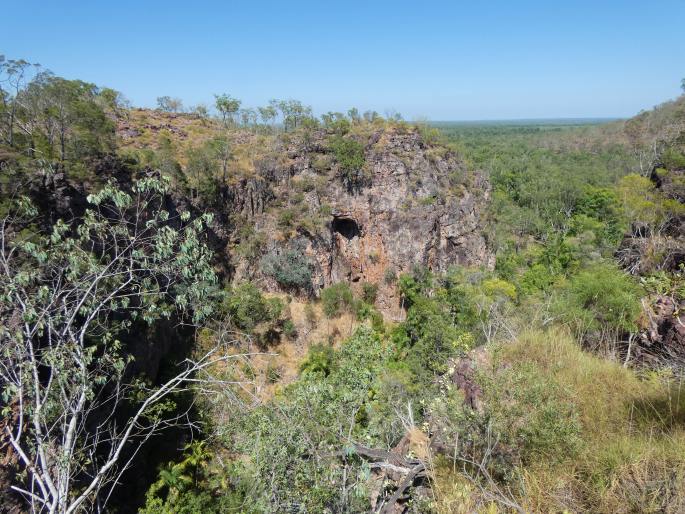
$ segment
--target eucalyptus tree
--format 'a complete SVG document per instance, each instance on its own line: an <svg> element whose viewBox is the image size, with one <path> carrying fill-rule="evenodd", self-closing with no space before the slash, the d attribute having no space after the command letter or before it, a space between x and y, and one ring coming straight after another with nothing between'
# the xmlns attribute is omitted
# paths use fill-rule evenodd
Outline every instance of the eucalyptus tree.
<svg viewBox="0 0 685 514"><path fill-rule="evenodd" d="M220 95L215 95L215 106L221 118L223 124L225 128L235 125L238 112L240 111L241 101L226 94L222 94Z"/></svg>
<svg viewBox="0 0 685 514"><path fill-rule="evenodd" d="M10 146L14 146L15 142L15 127L17 123L17 116L20 105L18 101L19 94L23 91L28 82L28 78L32 69L37 70L41 67L37 64L32 64L22 59L6 59L5 55L0 55L0 115L3 120L0 130L4 140Z"/></svg>
<svg viewBox="0 0 685 514"><path fill-rule="evenodd" d="M179 112L183 110L183 104L181 99L168 96L157 97L157 105L159 110L166 112Z"/></svg>
<svg viewBox="0 0 685 514"><path fill-rule="evenodd" d="M312 117L312 111L311 107L303 105L300 101L294 100L283 100L278 102L278 107L282 114L284 129L287 132L292 131L300 127L305 119Z"/></svg>
<svg viewBox="0 0 685 514"><path fill-rule="evenodd" d="M63 163L67 160L79 160L111 152L114 147L114 136L115 126L105 109L111 112L119 108L122 95L110 89L100 89L93 84L77 80L69 80L59 77L45 70L38 73L18 91L12 102L17 106L13 121L17 136L21 134L21 141L16 137L15 147L20 148L29 154L49 159L56 158Z"/></svg>
<svg viewBox="0 0 685 514"><path fill-rule="evenodd" d="M95 86L79 81L70 81L53 75L49 73L41 74L40 80L33 83L29 88L36 90L33 96L46 102L47 106L43 113L47 124L53 124L58 141L60 161L64 161L66 157L67 141L73 126L78 119L79 115L78 102L87 96L94 97Z"/></svg>
<svg viewBox="0 0 685 514"><path fill-rule="evenodd" d="M258 107L258 112L263 124L266 126L272 127L275 121L278 114L278 110L274 104L271 103L262 107Z"/></svg>
<svg viewBox="0 0 685 514"><path fill-rule="evenodd" d="M242 108L239 112L242 125L247 128L252 128L256 127L258 115L256 110L252 108Z"/></svg>
<svg viewBox="0 0 685 514"><path fill-rule="evenodd" d="M349 118L353 123L357 123L361 121L361 116L358 109L355 107L353 107L348 110L347 114Z"/></svg>
<svg viewBox="0 0 685 514"><path fill-rule="evenodd" d="M103 511L113 489L144 442L169 425L185 422L187 413L169 410L170 395L186 389L190 381L203 381L212 365L230 357L217 346L198 358L180 363L177 374L159 386L131 376L132 356L120 339L128 330L172 316L199 324L212 313L212 293L216 280L202 233L211 216L204 215L194 219L186 212L174 216L165 209L168 180L149 177L136 181L127 193L110 182L101 191L88 197L90 206L80 221L72 223L58 221L47 236L31 230L31 218L38 213L25 198L0 223L0 374L3 434L21 467L11 488L29 502L31 511L67 514L89 510Z"/></svg>

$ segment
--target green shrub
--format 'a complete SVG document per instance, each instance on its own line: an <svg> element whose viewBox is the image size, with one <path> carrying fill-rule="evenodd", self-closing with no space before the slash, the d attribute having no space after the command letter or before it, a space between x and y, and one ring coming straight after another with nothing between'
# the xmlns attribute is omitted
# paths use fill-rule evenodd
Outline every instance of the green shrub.
<svg viewBox="0 0 685 514"><path fill-rule="evenodd" d="M362 286L362 299L369 304L373 305L375 302L378 290L378 285L366 282Z"/></svg>
<svg viewBox="0 0 685 514"><path fill-rule="evenodd" d="M305 363L305 370L298 381L288 386L277 398L250 411L240 411L231 416L231 427L223 427L228 448L247 465L244 470L233 470L232 482L249 482L253 484L249 503L262 506L263 512L280 512L286 508L295 512L364 512L368 509L369 481L368 467L357 457L341 434L348 434L352 440L376 447L381 445L380 436L369 429L368 420L369 399L377 376L387 360L388 354L380 339L367 330L358 330L337 352L322 345L313 350ZM335 454L341 450L346 452L344 461ZM345 497L339 493L344 486L349 488ZM386 425L377 425L383 431ZM350 477L355 477L351 487Z"/></svg>
<svg viewBox="0 0 685 514"><path fill-rule="evenodd" d="M371 325L373 330L378 333L383 333L385 330L384 319L382 314L376 310L371 311Z"/></svg>
<svg viewBox="0 0 685 514"><path fill-rule="evenodd" d="M575 275L561 290L561 294L555 306L558 315L564 320L579 334L608 330L622 333L637 331L637 319L641 311L641 302L642 290L629 275L619 269L613 264L601 262L591 266Z"/></svg>
<svg viewBox="0 0 685 514"><path fill-rule="evenodd" d="M363 321L371 318L374 312L375 312L372 306L362 300L358 300L354 302L354 308L356 316L358 320Z"/></svg>
<svg viewBox="0 0 685 514"><path fill-rule="evenodd" d="M473 346L473 339L455 324L449 304L421 295L414 295L405 322L398 326L393 335L393 339L397 347L401 352L401 359L405 361L414 375L426 385L434 379L435 375L444 373L447 369L449 358Z"/></svg>
<svg viewBox="0 0 685 514"><path fill-rule="evenodd" d="M384 281L387 285L391 285L395 283L397 280L397 271L392 267L390 267L385 270L384 275Z"/></svg>
<svg viewBox="0 0 685 514"><path fill-rule="evenodd" d="M330 318L337 316L344 311L352 308L354 301L353 294L349 286L346 282L339 282L341 283L334 284L324 289L321 293L321 300L324 314Z"/></svg>
<svg viewBox="0 0 685 514"><path fill-rule="evenodd" d="M293 224L297 215L293 208L287 208L280 211L278 217L277 224L279 228L283 229L287 229L293 226Z"/></svg>
<svg viewBox="0 0 685 514"><path fill-rule="evenodd" d="M343 180L350 189L361 185L365 177L363 171L365 163L364 150L364 146L353 139L346 138L339 136L335 136L331 141L330 146L340 170Z"/></svg>
<svg viewBox="0 0 685 514"><path fill-rule="evenodd" d="M260 323L267 322L272 323L279 319L283 310L283 303L277 298L266 299L259 289L253 283L247 282L235 287L229 291L227 297L224 301L224 308L231 317L231 321L237 328L247 331L251 331Z"/></svg>
<svg viewBox="0 0 685 514"><path fill-rule="evenodd" d="M277 249L268 254L261 259L260 264L261 270L267 275L273 278L283 287L290 289L299 289L305 291L311 290L311 280L313 269L313 265L310 259L306 256L303 243L297 241L283 249Z"/></svg>
<svg viewBox="0 0 685 514"><path fill-rule="evenodd" d="M297 336L297 330L292 320L288 319L283 324L283 333L290 339L295 339Z"/></svg>
<svg viewBox="0 0 685 514"><path fill-rule="evenodd" d="M335 113L329 112L321 116L325 128L330 132L338 135L343 136L349 132L351 127L350 121L341 113Z"/></svg>
<svg viewBox="0 0 685 514"><path fill-rule="evenodd" d="M685 153L680 152L679 150L671 146L666 149L661 156L661 160L664 165L665 166L670 169L685 169Z"/></svg>
<svg viewBox="0 0 685 514"><path fill-rule="evenodd" d="M522 291L528 294L532 293L538 290L545 291L559 278L558 275L547 267L541 264L534 264L527 269L526 269L521 278L519 285Z"/></svg>
<svg viewBox="0 0 685 514"><path fill-rule="evenodd" d="M525 363L507 363L491 377L481 376L480 381L483 387L484 401L487 406L487 416L490 420L495 433L499 435L501 444L509 451L515 452L524 463L536 460L542 460L546 462L562 460L576 453L581 445L581 427L577 408L573 400L572 392L533 364Z"/></svg>
<svg viewBox="0 0 685 514"><path fill-rule="evenodd" d="M247 503L251 487L245 482L234 481L234 477L240 476L241 466L231 463L219 469L210 466L212 454L203 441L188 446L182 459L176 463L169 463L160 471L158 480L150 486L147 492L145 505L139 510L139 514L221 514L227 512L239 512L247 514L255 514L265 511L253 502Z"/></svg>
<svg viewBox="0 0 685 514"><path fill-rule="evenodd" d="M318 373L327 376L330 374L333 369L335 364L334 360L335 356L335 352L331 346L322 344L315 344L310 348L307 356L300 366L300 371L304 373Z"/></svg>

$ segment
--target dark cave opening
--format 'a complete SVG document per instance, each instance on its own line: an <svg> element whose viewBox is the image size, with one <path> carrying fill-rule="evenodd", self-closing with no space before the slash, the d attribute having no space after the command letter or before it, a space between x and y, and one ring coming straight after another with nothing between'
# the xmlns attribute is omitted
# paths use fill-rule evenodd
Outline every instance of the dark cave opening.
<svg viewBox="0 0 685 514"><path fill-rule="evenodd" d="M360 230L358 225L354 219L348 218L338 217L334 217L332 223L332 228L333 232L339 233L346 239L350 240L360 235Z"/></svg>

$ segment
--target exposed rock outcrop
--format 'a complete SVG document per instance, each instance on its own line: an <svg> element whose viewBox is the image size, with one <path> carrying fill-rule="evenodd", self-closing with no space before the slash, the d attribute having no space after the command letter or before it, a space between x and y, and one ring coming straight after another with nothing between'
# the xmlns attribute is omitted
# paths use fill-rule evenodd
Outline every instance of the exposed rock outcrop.
<svg viewBox="0 0 685 514"><path fill-rule="evenodd" d="M685 364L685 316L683 312L685 304L681 299L663 294L643 298L643 327L631 348L631 360L645 365L656 366L665 365L681 367ZM644 223L634 223L622 242L616 254L619 263L629 272L636 275L648 275L656 271L664 271L677 277L685 263L685 216L675 214L665 221L657 232ZM668 200L685 203L685 169L666 169L657 163L650 177L658 193Z"/></svg>
<svg viewBox="0 0 685 514"><path fill-rule="evenodd" d="M298 225L295 236L305 240L308 254L314 263L313 294L330 284L345 281L355 284L367 282L379 285L377 305L389 318L399 319L403 315L393 278L417 265L441 272L453 265L493 267L494 261L484 231L484 214L490 195L490 185L482 174L469 172L455 154L445 148L426 144L417 130L380 130L362 141L366 165L359 186L352 188L341 177L333 156L328 155L322 134L307 145L293 143L287 150L288 159L284 169L271 172L256 183L248 181L236 187L231 194L236 208L260 231L267 235L267 251L277 251L283 237L277 216L285 207L270 208L276 200L286 197L297 183L325 182L323 186L304 191L296 208L319 220L318 230ZM260 274L257 261L236 263L237 278L259 275L270 289L278 289L278 284ZM326 158L330 168L321 169L318 162Z"/></svg>
<svg viewBox="0 0 685 514"><path fill-rule="evenodd" d="M639 343L636 348L634 358L645 364L656 365L664 363L674 366L681 367L685 366L685 302L680 302L671 297L663 295L659 295L654 298L643 302L645 315L645 327L639 336Z"/></svg>

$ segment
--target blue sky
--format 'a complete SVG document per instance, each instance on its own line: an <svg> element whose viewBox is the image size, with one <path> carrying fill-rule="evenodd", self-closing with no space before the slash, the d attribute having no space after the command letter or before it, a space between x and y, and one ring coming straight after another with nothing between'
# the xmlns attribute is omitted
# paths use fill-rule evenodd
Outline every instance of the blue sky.
<svg viewBox="0 0 685 514"><path fill-rule="evenodd" d="M4 6L0 53L37 62L66 78L79 78L118 89L136 105L153 106L158 95L180 96L186 105L212 102L214 93L227 92L253 107L274 98L296 98L314 107L316 113L346 109L352 106L380 111L395 109L410 119L421 117L442 120L628 116L678 95L681 77L685 77L685 0L452 1L357 0L337 1L203 1L185 2L148 0L107 2L21 0Z"/></svg>

